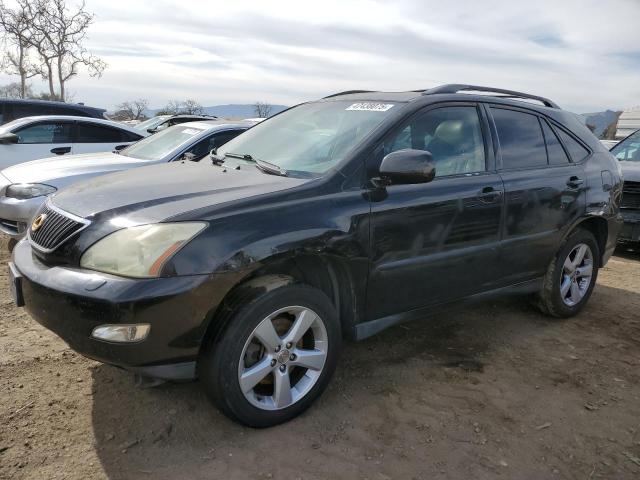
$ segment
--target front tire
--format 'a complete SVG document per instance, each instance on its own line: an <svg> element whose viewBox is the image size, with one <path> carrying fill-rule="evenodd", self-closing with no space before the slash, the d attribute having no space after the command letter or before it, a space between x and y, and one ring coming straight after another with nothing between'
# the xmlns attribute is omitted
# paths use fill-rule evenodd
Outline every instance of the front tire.
<svg viewBox="0 0 640 480"><path fill-rule="evenodd" d="M340 351L341 333L338 317L332 304L323 292L304 284L289 284L245 298L232 315L221 335L205 347L198 364L199 376L208 394L219 408L229 417L251 427L267 427L288 421L306 410L326 387L335 369Z"/></svg>
<svg viewBox="0 0 640 480"><path fill-rule="evenodd" d="M537 296L537 306L545 314L559 318L566 318L578 314L586 305L591 295L597 279L600 254L598 245L593 234L587 230L578 229L567 238L553 260L549 264L543 283L543 287Z"/></svg>

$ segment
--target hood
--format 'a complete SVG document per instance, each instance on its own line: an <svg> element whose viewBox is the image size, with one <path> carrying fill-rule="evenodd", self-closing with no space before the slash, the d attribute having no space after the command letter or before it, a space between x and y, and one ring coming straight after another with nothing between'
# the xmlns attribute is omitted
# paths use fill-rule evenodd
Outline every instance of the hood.
<svg viewBox="0 0 640 480"><path fill-rule="evenodd" d="M284 190L307 182L310 180L276 176L264 173L251 165L244 166L239 170L217 166L207 162L172 162L138 168L134 170L110 174L74 184L56 193L52 198L53 203L61 209L84 218L106 214L105 217L126 217L126 222L137 223L159 222L180 214L201 208L210 207L258 195Z"/></svg>
<svg viewBox="0 0 640 480"><path fill-rule="evenodd" d="M57 179L61 179L106 173L151 163L110 152L103 152L47 158L28 162L9 167L3 170L2 174L13 183L43 183L58 186ZM68 183L63 181L62 185Z"/></svg>
<svg viewBox="0 0 640 480"><path fill-rule="evenodd" d="M640 162L636 161L619 161L623 173L623 177L625 181L631 181L640 182Z"/></svg>

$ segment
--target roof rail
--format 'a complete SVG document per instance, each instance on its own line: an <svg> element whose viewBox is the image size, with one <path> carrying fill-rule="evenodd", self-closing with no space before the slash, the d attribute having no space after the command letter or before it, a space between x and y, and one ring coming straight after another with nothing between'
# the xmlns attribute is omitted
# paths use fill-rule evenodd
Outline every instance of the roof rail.
<svg viewBox="0 0 640 480"><path fill-rule="evenodd" d="M439 94L453 94L462 91L472 91L498 93L507 98L512 98L529 99L539 101L544 105L551 108L560 109L560 107L554 102L544 97L524 93L515 91L496 88L462 84L447 84L425 90L421 93L424 95Z"/></svg>
<svg viewBox="0 0 640 480"><path fill-rule="evenodd" d="M375 91L365 90L349 90L347 91L340 92L323 97L323 99L325 99L343 95L353 94L362 93L370 93Z"/></svg>

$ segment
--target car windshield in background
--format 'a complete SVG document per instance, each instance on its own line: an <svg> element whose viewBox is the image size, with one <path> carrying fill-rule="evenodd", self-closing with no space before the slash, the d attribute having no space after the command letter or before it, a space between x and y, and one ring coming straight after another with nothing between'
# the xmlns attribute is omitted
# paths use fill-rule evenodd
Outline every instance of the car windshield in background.
<svg viewBox="0 0 640 480"><path fill-rule="evenodd" d="M640 129L633 134L612 148L611 153L620 161L636 161L640 162Z"/></svg>
<svg viewBox="0 0 640 480"><path fill-rule="evenodd" d="M171 127L152 136L145 138L121 151L120 154L130 157L143 160L160 160L171 153L182 145L188 142L196 136L203 132L204 129L186 124Z"/></svg>
<svg viewBox="0 0 640 480"><path fill-rule="evenodd" d="M223 158L227 155L225 162L242 163L243 159L231 158L239 155L268 162L292 174L303 174L319 176L338 164L361 140L377 126L394 110L395 104L365 101L328 101L300 105L282 113L266 122L257 125L218 149L217 156Z"/></svg>
<svg viewBox="0 0 640 480"><path fill-rule="evenodd" d="M146 132L147 130L156 128L159 125L171 116L165 115L161 116L156 116L142 122L134 126L135 129Z"/></svg>

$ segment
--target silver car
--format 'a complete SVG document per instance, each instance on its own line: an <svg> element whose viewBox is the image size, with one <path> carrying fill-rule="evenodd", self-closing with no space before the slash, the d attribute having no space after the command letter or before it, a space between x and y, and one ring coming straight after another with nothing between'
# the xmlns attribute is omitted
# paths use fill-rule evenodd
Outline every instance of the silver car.
<svg viewBox="0 0 640 480"><path fill-rule="evenodd" d="M7 168L0 172L0 231L17 240L24 236L29 223L48 195L63 187L79 181L109 173L153 164L186 159L196 161L201 159L214 149L230 140L255 124L257 122L243 121L233 123L222 121L205 121L176 125L144 139L118 152L109 152L49 158L29 162Z"/></svg>

